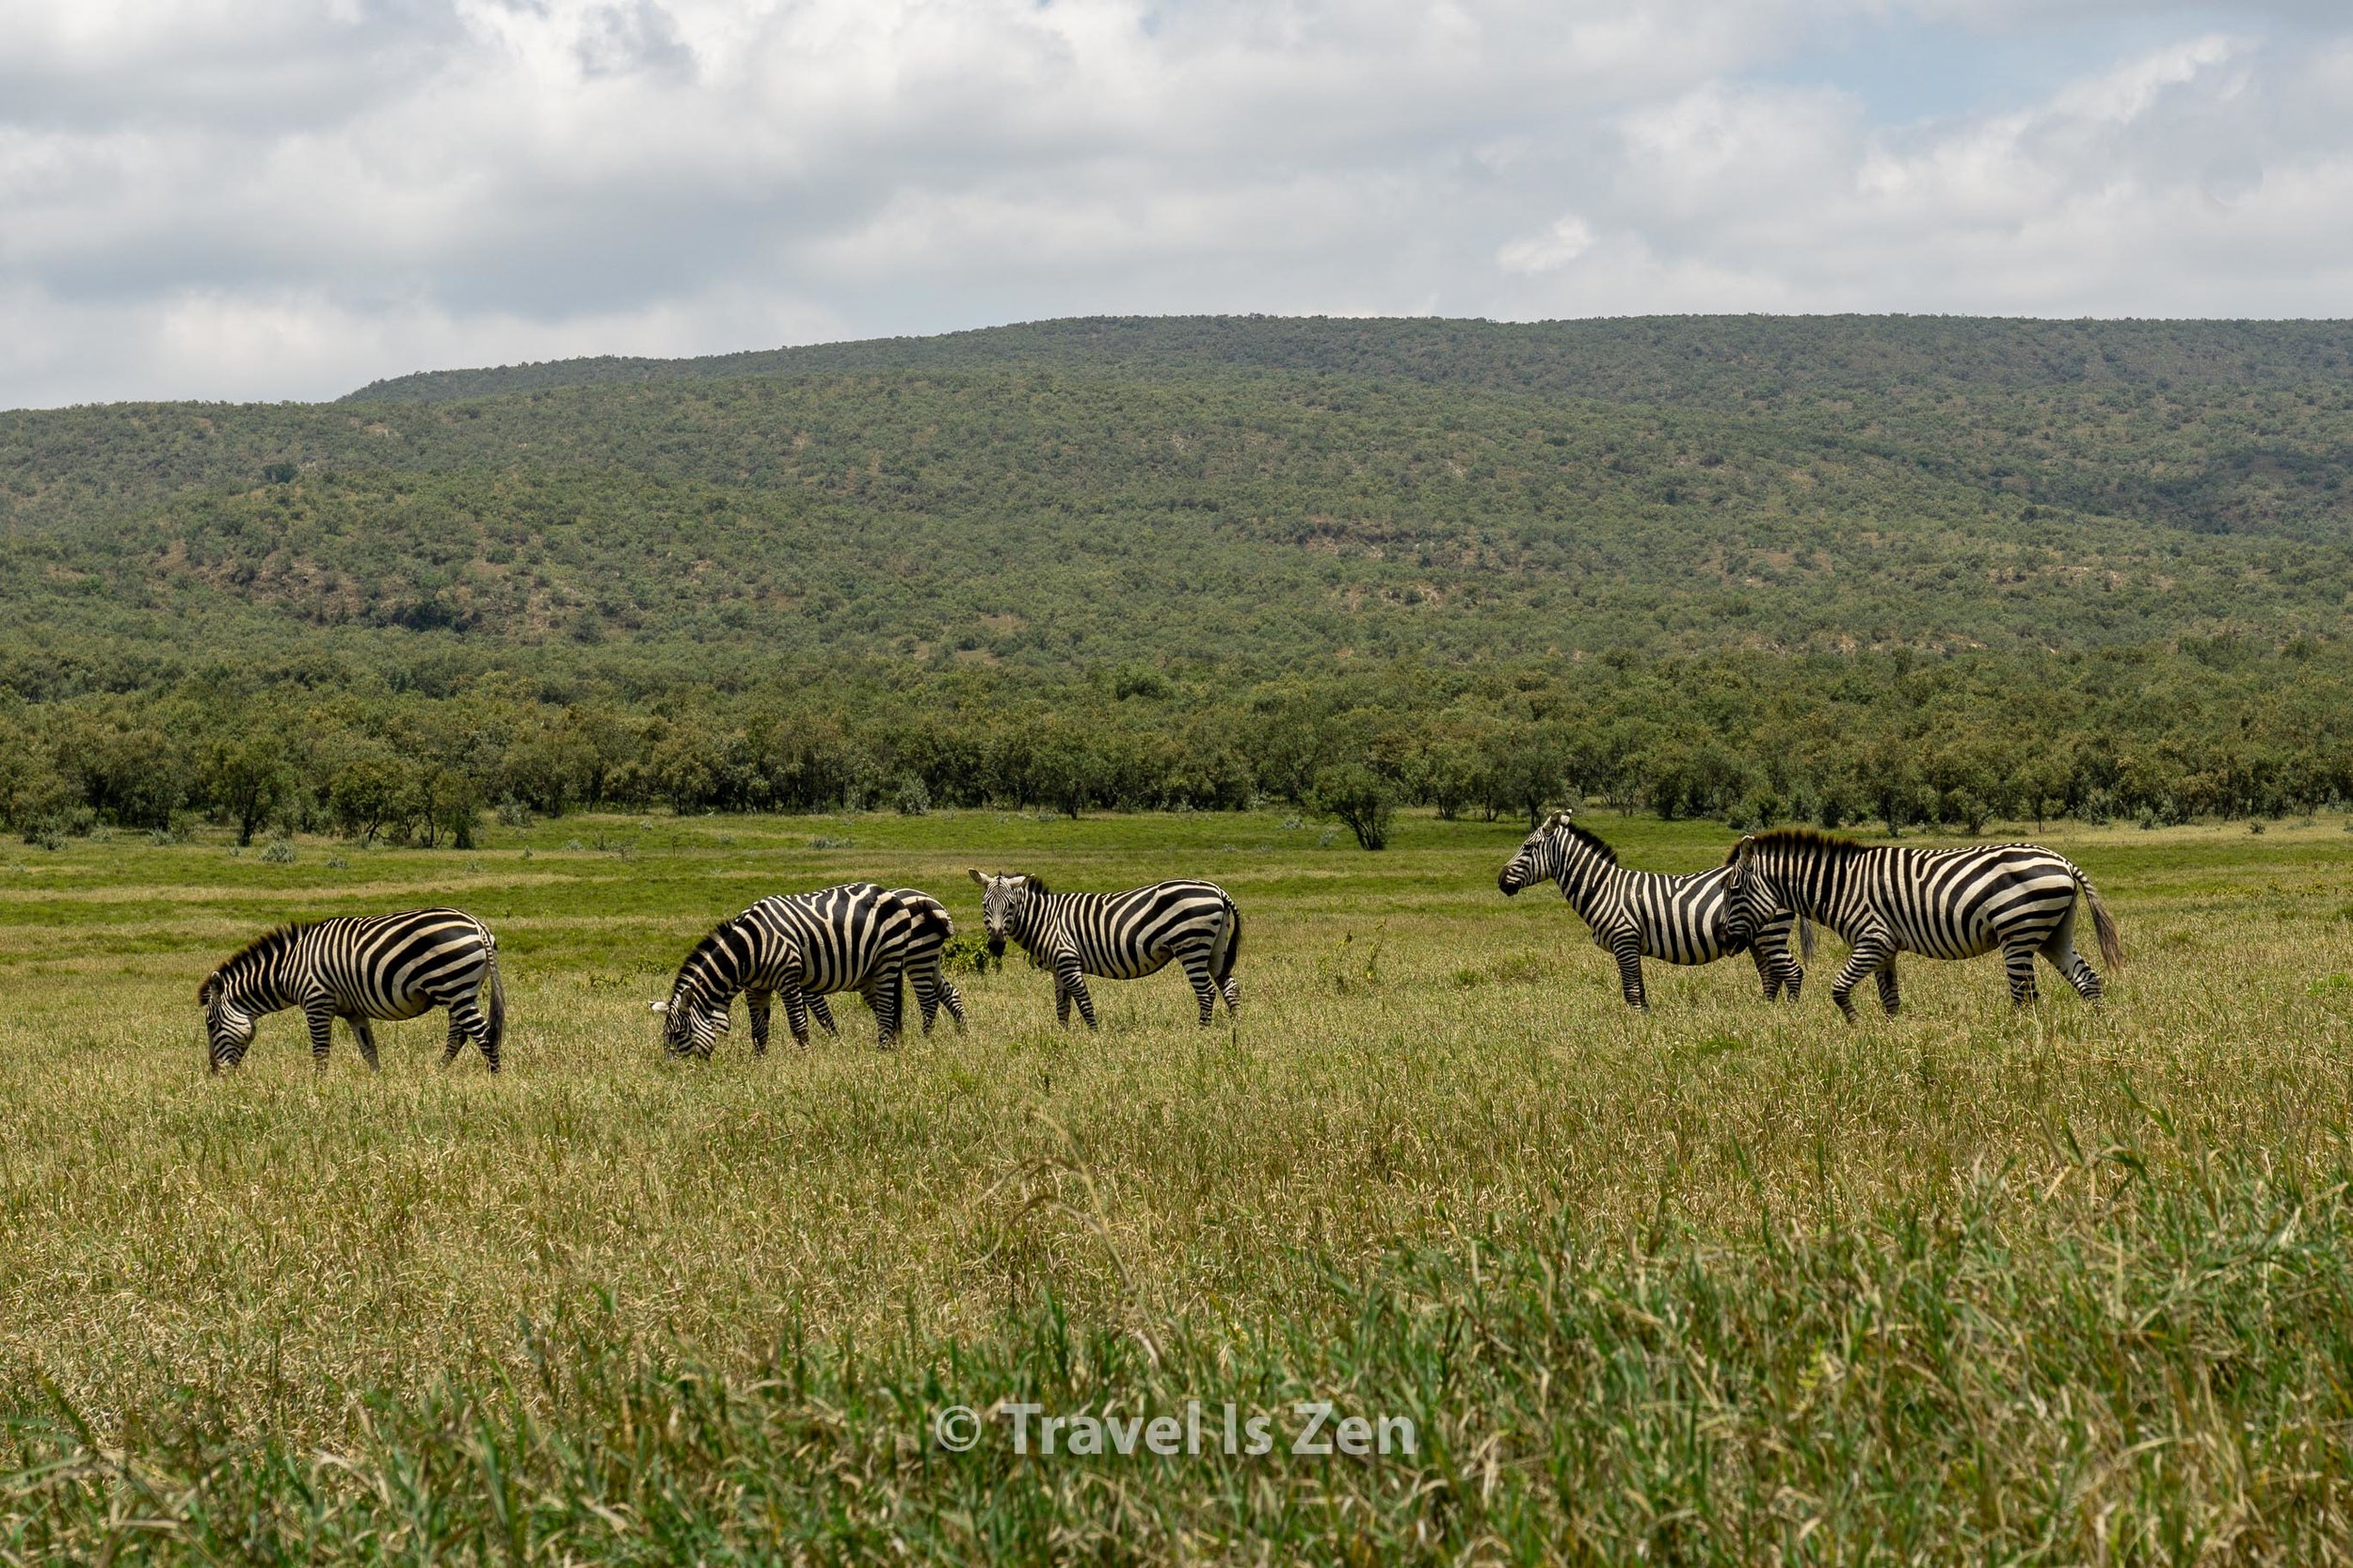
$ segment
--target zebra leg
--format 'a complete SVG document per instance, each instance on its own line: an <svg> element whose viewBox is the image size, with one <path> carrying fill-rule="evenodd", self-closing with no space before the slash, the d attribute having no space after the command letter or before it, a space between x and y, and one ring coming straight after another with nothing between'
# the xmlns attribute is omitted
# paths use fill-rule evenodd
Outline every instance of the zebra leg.
<svg viewBox="0 0 2353 1568"><path fill-rule="evenodd" d="M1779 968L1769 957L1761 945L1752 944L1750 952L1761 985L1763 999L1768 1004L1775 1000L1782 984Z"/></svg>
<svg viewBox="0 0 2353 1568"><path fill-rule="evenodd" d="M1206 1028L1211 1026L1219 992L1211 978L1207 955L1196 952L1187 952L1179 958L1196 998L1199 1026Z"/></svg>
<svg viewBox="0 0 2353 1568"><path fill-rule="evenodd" d="M1896 957L1891 953L1876 974L1877 988L1883 1011L1889 1016L1895 1016L1899 1012L1899 997Z"/></svg>
<svg viewBox="0 0 2353 1568"><path fill-rule="evenodd" d="M788 1027L798 1048L805 1049L809 1046L809 1015L811 1000L796 985L787 985L782 992L785 1006Z"/></svg>
<svg viewBox="0 0 2353 1568"><path fill-rule="evenodd" d="M839 1032L824 996L821 994L810 994L808 998L808 1006L810 1013L830 1036L838 1036Z"/></svg>
<svg viewBox="0 0 2353 1568"><path fill-rule="evenodd" d="M471 1041L480 1049L491 1073L496 1074L502 1068L499 1046L492 1040L488 1023L473 997L457 998L450 1003L451 1022L450 1038L444 1060L445 1065L453 1061L465 1043Z"/></svg>
<svg viewBox="0 0 2353 1568"><path fill-rule="evenodd" d="M752 1048L755 1055L765 1054L769 1041L773 993L763 990L752 989L745 992L745 1002L751 1029Z"/></svg>
<svg viewBox="0 0 2353 1568"><path fill-rule="evenodd" d="M1055 1002L1058 1026L1064 1029L1068 1029L1070 1009L1070 994L1057 978L1055 982Z"/></svg>
<svg viewBox="0 0 2353 1568"><path fill-rule="evenodd" d="M1865 976L1885 973L1879 983L1882 1002L1892 1013L1894 1000L1893 946L1884 936L1874 932L1865 934L1858 938L1846 964L1831 988L1832 999L1847 1020L1852 1024L1856 1016L1850 994Z"/></svg>
<svg viewBox="0 0 2353 1568"><path fill-rule="evenodd" d="M904 1006L903 973L894 968L890 972L877 980L867 996L868 1005L875 1012L878 1027L878 1049L889 1049L895 1045L902 1029Z"/></svg>
<svg viewBox="0 0 2353 1568"><path fill-rule="evenodd" d="M322 1001L306 1002L305 1012L314 1066L322 1070L327 1066L331 1044L331 1030L335 1016L331 1002Z"/></svg>
<svg viewBox="0 0 2353 1568"><path fill-rule="evenodd" d="M940 1004L937 970L930 966L919 966L907 971L907 981L915 995L922 1032L927 1036L932 1032Z"/></svg>
<svg viewBox="0 0 2353 1568"><path fill-rule="evenodd" d="M1229 975L1221 987L1222 993L1225 1001L1230 1020L1238 1017L1239 1002L1239 987L1238 981Z"/></svg>
<svg viewBox="0 0 2353 1568"><path fill-rule="evenodd" d="M1065 954L1056 960L1057 979L1064 994L1075 1004L1087 1028L1092 1032L1097 1028L1096 1016L1076 954Z"/></svg>
<svg viewBox="0 0 2353 1568"><path fill-rule="evenodd" d="M348 1020L361 1057L368 1070L373 1073L379 1070L378 1053L370 1020L363 1016L356 1014L349 1016Z"/></svg>
<svg viewBox="0 0 2353 1568"><path fill-rule="evenodd" d="M967 1019L961 997L956 987L943 976L939 982L939 1000L945 1006L952 1018L957 1032L962 1035L966 1031Z"/></svg>
<svg viewBox="0 0 2353 1568"><path fill-rule="evenodd" d="M2023 942L2014 942L2004 947L2004 964L2013 1007L2029 1006L2039 999L2034 967L2038 947Z"/></svg>
<svg viewBox="0 0 2353 1568"><path fill-rule="evenodd" d="M2085 1000L2097 1003L2101 999L2105 988L2103 979L2073 948L2068 923L2064 923L2041 945L2041 952L2062 975Z"/></svg>
<svg viewBox="0 0 2353 1568"><path fill-rule="evenodd" d="M1639 1010L1645 1010L1647 1005L1642 974L1640 936L1631 931L1624 931L1614 936L1609 946L1618 967L1623 995L1628 1005Z"/></svg>

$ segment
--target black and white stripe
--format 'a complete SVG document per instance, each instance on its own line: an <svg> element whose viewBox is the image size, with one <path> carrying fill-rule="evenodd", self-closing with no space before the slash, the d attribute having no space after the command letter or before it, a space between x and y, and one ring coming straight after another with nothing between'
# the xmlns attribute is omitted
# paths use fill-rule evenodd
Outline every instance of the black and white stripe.
<svg viewBox="0 0 2353 1568"><path fill-rule="evenodd" d="M835 1027L821 999L829 992L856 991L877 1016L879 1048L892 1046L900 1030L902 975L911 929L922 921L898 896L870 882L763 899L714 929L691 952L677 973L669 999L652 1005L664 1015L664 1045L674 1055L710 1056L718 1034L726 1031L734 996L744 995L756 1054L767 1049L772 1000L781 997L795 1043L807 1046L811 1009L830 1034Z"/></svg>
<svg viewBox="0 0 2353 1568"><path fill-rule="evenodd" d="M1054 894L1033 876L985 873L974 869L969 873L984 890L984 913L990 952L1000 955L1008 938L1021 945L1035 965L1055 975L1057 1017L1066 1027L1073 1001L1090 1030L1097 1024L1084 975L1130 980L1155 973L1174 959L1181 964L1196 996L1201 1025L1208 1026L1221 995L1231 1017L1238 1014L1239 987L1232 975L1242 935L1238 908L1221 888L1204 881L1172 881L1115 893Z"/></svg>
<svg viewBox="0 0 2353 1568"><path fill-rule="evenodd" d="M442 1006L451 1014L443 1064L453 1061L470 1039L479 1048L492 1072L500 1070L505 1007L494 937L482 923L460 910L436 908L369 917L343 917L280 927L257 938L205 978L197 993L206 1017L211 1066L216 1072L241 1064L252 1040L258 1016L297 1006L305 1013L315 1064L326 1065L335 1018L348 1021L366 1066L375 1071L379 1063L371 1020L408 1020Z"/></svg>
<svg viewBox="0 0 2353 1568"><path fill-rule="evenodd" d="M941 1005L946 1007L959 1033L964 1032L967 1021L961 995L943 972L943 952L955 926L944 904L920 889L903 888L890 890L904 910L904 971L916 999L924 1032L930 1034Z"/></svg>
<svg viewBox="0 0 2353 1568"><path fill-rule="evenodd" d="M2013 1003L2023 1005L2036 999L2035 957L2044 956L2088 1001L2100 999L2104 982L2073 947L2077 893L2089 907L2104 962L2112 968L2122 962L2117 928L2092 885L2074 863L2039 845L2012 844L1933 850L1865 846L1800 829L1785 829L1743 838L1727 861L1737 900L1752 919L1765 912L1793 912L1810 944L1809 920L1827 925L1853 945L1849 959L1832 989L1832 998L1849 1020L1855 1016L1849 993L1866 976L1875 976L1883 1009L1892 1016L1899 1004L1895 956L1901 952L1954 961L2002 950Z"/></svg>
<svg viewBox="0 0 2353 1568"><path fill-rule="evenodd" d="M1611 847L1561 811L1529 835L1498 875L1498 888L1507 897L1544 880L1557 880L1569 904L1591 928L1593 941L1616 959L1624 999L1636 1009L1647 1006L1641 962L1646 956L1677 965L1703 965L1745 951L1752 954L1768 1002L1785 988L1792 1000L1798 997L1804 972L1789 952L1790 915L1777 911L1753 925L1737 912L1728 895L1729 868L1678 875L1634 871L1620 864Z"/></svg>
<svg viewBox="0 0 2353 1568"><path fill-rule="evenodd" d="M944 1003L959 1033L965 1032L967 1021L960 991L944 976L943 960L945 946L954 930L952 920L943 904L921 889L901 888L888 890L903 906L903 973L917 1000L923 1032L932 1033L939 1009ZM823 995L809 995L807 1000L813 1017L830 1035L838 1032L828 1006Z"/></svg>

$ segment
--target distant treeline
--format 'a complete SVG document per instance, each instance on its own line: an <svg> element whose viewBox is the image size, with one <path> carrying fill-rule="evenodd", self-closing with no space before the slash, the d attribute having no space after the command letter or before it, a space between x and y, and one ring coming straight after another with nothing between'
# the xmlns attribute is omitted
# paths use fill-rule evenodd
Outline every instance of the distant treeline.
<svg viewBox="0 0 2353 1568"><path fill-rule="evenodd" d="M252 835L292 828L424 844L470 843L483 816L666 808L680 813L989 807L1050 810L1238 809L1271 800L1344 821L1375 846L1399 804L1524 821L1575 800L1744 825L1785 822L1978 829L1993 819L2180 820L2307 812L2353 800L2353 671L2333 646L2253 648L2224 639L2159 651L2112 650L2065 655L1601 657L1564 669L1391 666L1364 672L1255 680L1238 671L1129 665L1056 682L989 671L937 677L887 668L777 680L765 695L685 689L653 699L491 676L435 696L359 683L332 689L218 673L170 687L0 709L0 823L38 843L104 824L168 833L200 816Z"/></svg>

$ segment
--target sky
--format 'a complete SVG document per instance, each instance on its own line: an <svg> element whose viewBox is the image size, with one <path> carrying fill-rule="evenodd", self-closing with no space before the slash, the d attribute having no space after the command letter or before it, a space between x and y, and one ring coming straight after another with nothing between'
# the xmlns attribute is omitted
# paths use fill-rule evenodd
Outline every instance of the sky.
<svg viewBox="0 0 2353 1568"><path fill-rule="evenodd" d="M1913 312L2056 316L2343 316L2353 313L2353 5L2345 0L2241 0L2224 7L2099 0L0 0L0 408L147 398L316 399L408 371L600 354L687 355L1099 313L1436 314L1516 320L1689 312Z"/></svg>

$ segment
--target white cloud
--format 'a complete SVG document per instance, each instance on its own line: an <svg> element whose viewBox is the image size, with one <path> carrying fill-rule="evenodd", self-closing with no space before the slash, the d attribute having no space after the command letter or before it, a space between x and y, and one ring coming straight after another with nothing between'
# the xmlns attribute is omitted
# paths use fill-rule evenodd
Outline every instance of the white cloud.
<svg viewBox="0 0 2353 1568"><path fill-rule="evenodd" d="M690 353L1098 311L1437 312L1513 316L1688 309L1887 309L2240 314L2342 312L2353 187L2353 22L2308 0L2236 6L2227 36L2179 6L2079 0L0 0L0 406L106 395L313 396L418 367L598 352ZM2012 40L2059 25L2119 42L2057 90L1917 123L1880 123L1854 85L1808 72L1814 42L1860 37Z"/></svg>
<svg viewBox="0 0 2353 1568"><path fill-rule="evenodd" d="M1586 253L1593 246L1594 236L1589 224L1572 214L1560 218L1539 233L1508 242L1497 250L1497 264L1507 272L1531 275L1557 270Z"/></svg>

